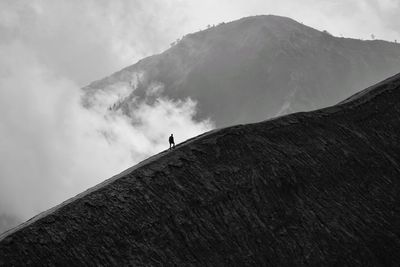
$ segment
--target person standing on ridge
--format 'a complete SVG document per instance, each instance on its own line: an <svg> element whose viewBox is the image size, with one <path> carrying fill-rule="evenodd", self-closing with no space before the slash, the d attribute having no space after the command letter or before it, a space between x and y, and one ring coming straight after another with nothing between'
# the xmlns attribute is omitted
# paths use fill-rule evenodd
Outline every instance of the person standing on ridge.
<svg viewBox="0 0 400 267"><path fill-rule="evenodd" d="M168 149L175 148L175 146L173 134L171 134L169 138L169 139L170 148Z"/></svg>

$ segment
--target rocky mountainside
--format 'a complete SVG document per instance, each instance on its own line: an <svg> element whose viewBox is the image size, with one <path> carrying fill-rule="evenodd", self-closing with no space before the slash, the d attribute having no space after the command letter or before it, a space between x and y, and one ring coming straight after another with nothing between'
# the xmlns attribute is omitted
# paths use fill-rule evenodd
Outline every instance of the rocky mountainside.
<svg viewBox="0 0 400 267"><path fill-rule="evenodd" d="M178 145L176 149L163 152L36 217L0 237L0 266L53 265L77 266L81 265L180 266L262 266L269 265L292 266L396 266L400 261L400 99L400 73L334 106L308 113L297 113L259 123L235 126L209 132Z"/></svg>
<svg viewBox="0 0 400 267"><path fill-rule="evenodd" d="M92 83L84 89L86 93L85 102L89 107L96 92L117 90L121 87L129 88L127 94L115 101L114 109L121 109L128 114L137 100L153 101L158 97L167 97L173 99L183 99L190 97L198 102L198 119L211 118L218 128L235 124L254 122L281 115L299 111L308 111L334 104L352 94L400 71L400 44L376 40L368 41L335 37L326 32L320 32L288 18L269 15L250 17L212 27L206 30L187 35L163 53L146 58L106 78Z"/></svg>

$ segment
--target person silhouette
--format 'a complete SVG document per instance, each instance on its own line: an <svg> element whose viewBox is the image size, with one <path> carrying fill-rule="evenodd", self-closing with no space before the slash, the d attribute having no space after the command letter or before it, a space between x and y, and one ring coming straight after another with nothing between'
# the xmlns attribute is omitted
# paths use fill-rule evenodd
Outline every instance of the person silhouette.
<svg viewBox="0 0 400 267"><path fill-rule="evenodd" d="M175 146L173 134L171 134L169 138L169 142L170 146L169 149L175 148Z"/></svg>

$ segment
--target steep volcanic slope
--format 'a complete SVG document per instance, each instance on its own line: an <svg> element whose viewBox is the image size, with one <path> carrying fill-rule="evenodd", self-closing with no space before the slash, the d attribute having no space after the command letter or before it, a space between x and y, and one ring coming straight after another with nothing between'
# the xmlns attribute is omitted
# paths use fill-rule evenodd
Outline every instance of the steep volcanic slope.
<svg viewBox="0 0 400 267"><path fill-rule="evenodd" d="M104 79L94 82L86 87L86 102L90 103L91 97L99 90L114 90L122 86L132 86L136 83L137 77L141 77L137 87L128 97L116 101L116 107L129 113L137 100L144 99L151 100L161 96L177 99L191 98L198 101L199 119L210 117L218 127L259 121L273 116L300 111L306 111L334 104L358 91L400 71L400 44L381 41L365 41L334 37L325 32L318 31L288 18L275 16L256 16L241 19L186 36L175 45L161 54L146 58Z"/></svg>
<svg viewBox="0 0 400 267"><path fill-rule="evenodd" d="M237 265L241 266L270 265L320 265L352 266L357 265L380 266L397 265L400 261L400 93L400 73L336 106L308 113L299 113L255 124L241 125L210 132L179 145L174 151L161 153L63 204L35 218L0 238L0 265L101 265L208 266Z"/></svg>

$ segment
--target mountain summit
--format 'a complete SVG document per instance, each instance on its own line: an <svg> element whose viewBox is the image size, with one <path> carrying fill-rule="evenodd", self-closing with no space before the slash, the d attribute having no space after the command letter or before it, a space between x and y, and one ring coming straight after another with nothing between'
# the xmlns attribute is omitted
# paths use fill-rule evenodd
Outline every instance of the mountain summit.
<svg viewBox="0 0 400 267"><path fill-rule="evenodd" d="M308 113L298 113L254 124L240 125L209 132L178 145L175 150L163 152L149 159L15 228L0 237L0 266L50 265L78 266L85 265L108 266L224 266L228 265L241 266L396 266L400 261L400 134L400 73L334 106Z"/></svg>
<svg viewBox="0 0 400 267"><path fill-rule="evenodd" d="M400 71L400 44L381 41L365 41L335 37L326 32L318 31L288 18L269 15L250 17L212 27L206 30L184 36L169 49L160 54L146 58L106 78L92 83L84 88L86 92L85 103L90 106L91 97L100 90L114 90L120 86L131 86L131 94L116 102L115 108L123 110L128 114L133 101L139 99L151 101L155 98L164 96L173 99L184 99L189 97L198 102L198 119L211 118L219 127L242 123L254 122L277 116L299 111L307 111L335 104L342 99L347 98L361 88L365 88Z"/></svg>

